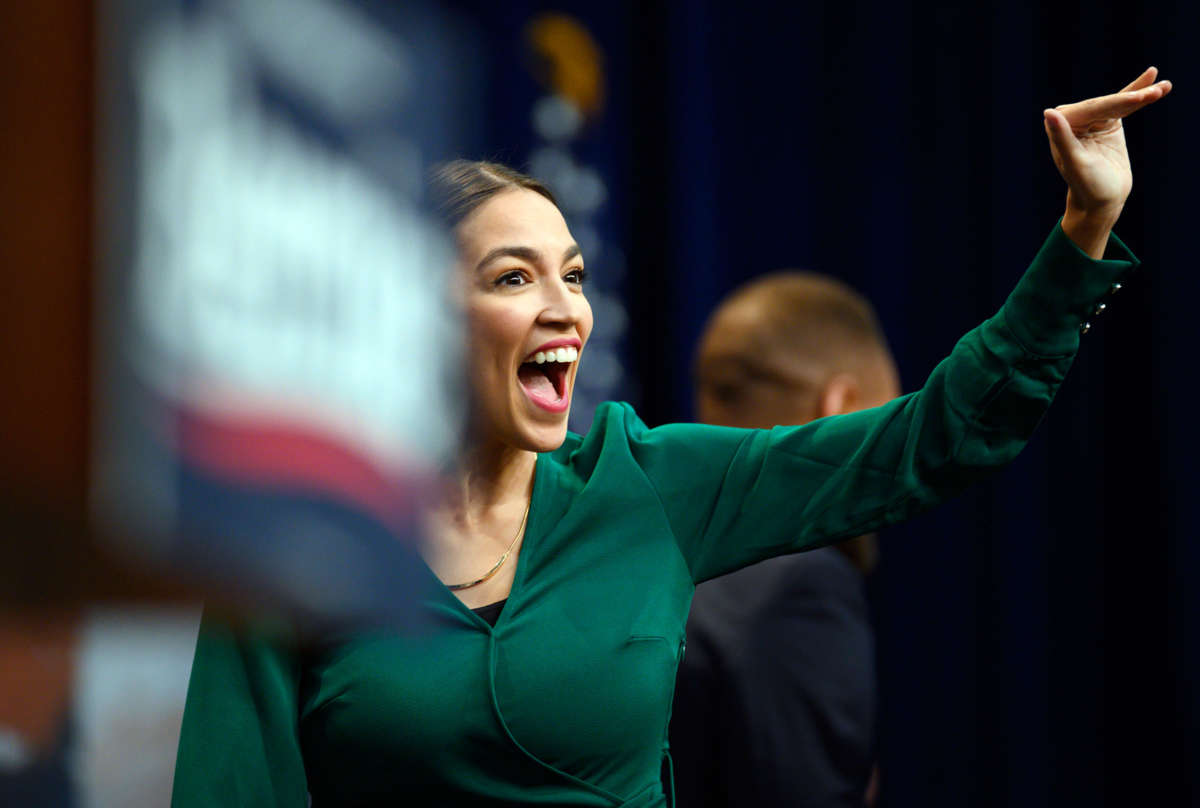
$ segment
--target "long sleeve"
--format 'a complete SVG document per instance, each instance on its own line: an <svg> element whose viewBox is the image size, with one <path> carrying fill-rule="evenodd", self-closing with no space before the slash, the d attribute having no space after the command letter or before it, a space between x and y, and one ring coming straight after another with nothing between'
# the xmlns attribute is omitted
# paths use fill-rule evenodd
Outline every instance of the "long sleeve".
<svg viewBox="0 0 1200 808"><path fill-rule="evenodd" d="M206 617L201 628L188 691L176 766L172 802L174 808L221 806L272 806L305 808L309 799L298 734L299 665L283 645L239 635L226 626Z"/></svg>
<svg viewBox="0 0 1200 808"><path fill-rule="evenodd" d="M822 419L803 426L748 430L678 424L648 430L638 422L627 425L629 449L658 495L695 581L702 581L771 556L816 547L900 521L943 500L976 479L1010 461L1025 444L1053 398L1078 349L1081 327L1116 281L1138 261L1114 235L1108 247L1113 260L1092 261L1056 226L1000 312L964 336L932 373L921 390L874 409Z"/></svg>

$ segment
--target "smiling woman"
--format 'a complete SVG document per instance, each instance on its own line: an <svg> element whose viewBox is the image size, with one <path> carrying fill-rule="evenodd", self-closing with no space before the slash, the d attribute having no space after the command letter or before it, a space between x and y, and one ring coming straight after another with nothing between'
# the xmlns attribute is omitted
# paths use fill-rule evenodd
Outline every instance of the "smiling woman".
<svg viewBox="0 0 1200 808"><path fill-rule="evenodd" d="M564 443L578 357L592 329L592 312L583 291L585 273L582 257L550 192L538 182L501 165L458 161L442 166L434 176L434 193L457 238L461 295L469 347L470 431L457 485L431 513L424 554L434 573L470 607L495 606L508 596L516 566L503 563L520 555L524 515L529 510L535 453L552 451Z"/></svg>
<svg viewBox="0 0 1200 808"><path fill-rule="evenodd" d="M435 175L435 191L457 238L468 338L473 417L472 447L500 444L536 452L551 451L563 443L578 357L592 329L592 312L583 291L585 276L583 259L550 192L534 180L500 165L459 161L441 167Z"/></svg>
<svg viewBox="0 0 1200 808"><path fill-rule="evenodd" d="M666 806L661 779L675 671L684 649L684 623L695 584L763 559L858 536L932 506L1013 458L1033 431L1071 363L1087 319L1136 260L1110 232L1130 187L1121 118L1167 94L1152 68L1120 93L1044 113L1051 148L1069 189L1067 210L1000 311L964 337L918 391L879 407L804 425L761 430L676 424L648 430L627 404L602 404L586 437L566 427L578 362L592 328L580 253L551 194L535 181L495 164L455 162L438 173L445 211L458 239L460 289L468 336L472 418L451 482L430 509L423 553L429 567L420 602L438 630L420 638L379 632L331 638L319 648L299 649L282 636L238 635L208 620L199 640L181 740L174 797L178 805L317 805L441 805Z"/></svg>

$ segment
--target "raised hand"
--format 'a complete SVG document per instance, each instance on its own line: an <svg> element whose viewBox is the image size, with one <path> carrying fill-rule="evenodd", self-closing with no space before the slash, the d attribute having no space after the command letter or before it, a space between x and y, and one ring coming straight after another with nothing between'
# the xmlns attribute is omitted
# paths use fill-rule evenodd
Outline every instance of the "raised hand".
<svg viewBox="0 0 1200 808"><path fill-rule="evenodd" d="M1063 228L1077 245L1096 258L1101 257L1111 228L1116 221L1132 186L1132 177L1122 122L1123 118L1165 96L1172 88L1170 81L1156 81L1158 69L1151 66L1120 92L1044 110L1044 123L1054 161L1069 188L1066 214L1063 220Z"/></svg>

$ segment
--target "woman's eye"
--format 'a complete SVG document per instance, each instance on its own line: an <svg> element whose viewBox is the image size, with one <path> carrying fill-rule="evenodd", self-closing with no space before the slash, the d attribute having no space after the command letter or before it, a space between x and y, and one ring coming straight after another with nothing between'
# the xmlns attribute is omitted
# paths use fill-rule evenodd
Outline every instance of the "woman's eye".
<svg viewBox="0 0 1200 808"><path fill-rule="evenodd" d="M495 286L514 287L524 285L525 279L520 271L515 270L504 273L495 280Z"/></svg>
<svg viewBox="0 0 1200 808"><path fill-rule="evenodd" d="M580 268L569 271L564 277L564 280L568 283L576 285L583 285L586 280L587 280L588 274L585 269Z"/></svg>

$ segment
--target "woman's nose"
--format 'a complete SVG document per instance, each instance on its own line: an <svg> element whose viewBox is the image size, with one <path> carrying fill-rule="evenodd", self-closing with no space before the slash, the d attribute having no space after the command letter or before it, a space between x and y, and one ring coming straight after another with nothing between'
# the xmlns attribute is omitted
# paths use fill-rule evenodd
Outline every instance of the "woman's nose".
<svg viewBox="0 0 1200 808"><path fill-rule="evenodd" d="M543 287L543 306L538 318L539 322L543 324L557 324L572 325L581 318L582 296L576 291L570 290L563 281L548 284Z"/></svg>

